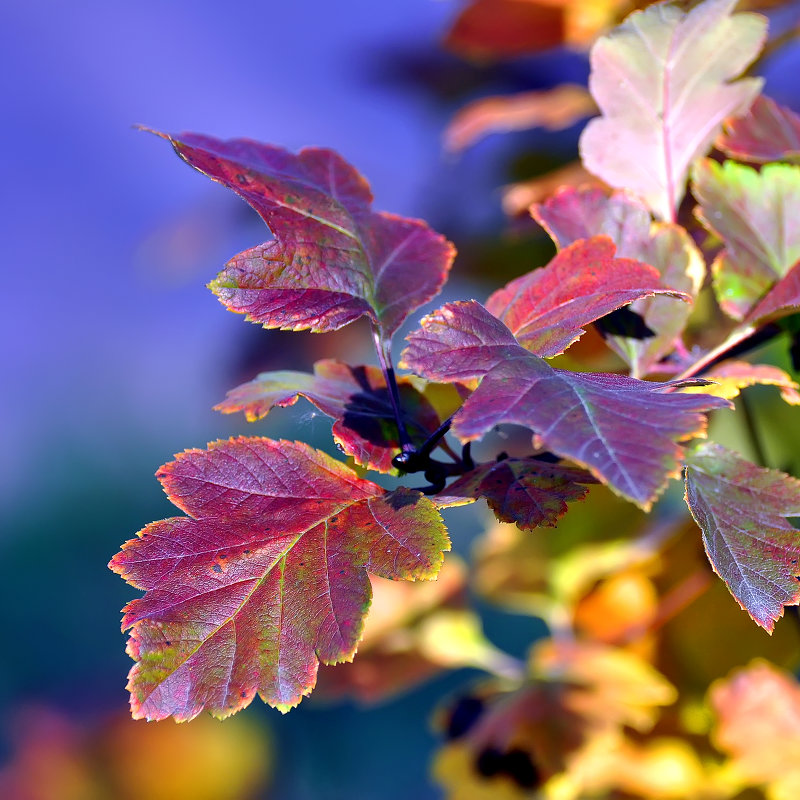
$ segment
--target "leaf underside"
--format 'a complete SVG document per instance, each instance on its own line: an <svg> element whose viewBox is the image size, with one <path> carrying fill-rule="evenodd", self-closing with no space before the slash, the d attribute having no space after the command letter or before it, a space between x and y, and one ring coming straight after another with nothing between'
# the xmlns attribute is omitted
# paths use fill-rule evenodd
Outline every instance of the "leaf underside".
<svg viewBox="0 0 800 800"><path fill-rule="evenodd" d="M729 120L725 126L725 131L717 140L716 147L735 159L758 163L778 161L800 162L800 115L761 94L754 102L746 115Z"/></svg>

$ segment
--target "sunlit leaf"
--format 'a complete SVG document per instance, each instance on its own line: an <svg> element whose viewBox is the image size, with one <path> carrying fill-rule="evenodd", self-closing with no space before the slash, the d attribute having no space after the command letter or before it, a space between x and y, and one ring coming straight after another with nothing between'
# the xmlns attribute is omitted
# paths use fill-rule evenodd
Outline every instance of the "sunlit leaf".
<svg viewBox="0 0 800 800"><path fill-rule="evenodd" d="M583 470L545 462L534 458L509 458L501 461L482 464L450 484L444 492L447 497L485 498L497 518L502 521L515 523L522 529L530 530L539 526L552 526L567 510L567 503L585 498L588 484L595 483L596 479Z"/></svg>
<svg viewBox="0 0 800 800"><path fill-rule="evenodd" d="M266 702L286 712L314 687L319 662L333 664L353 658L371 596L367 571L391 579L430 579L436 576L449 540L434 504L413 490L401 489L388 493L319 451L302 444L245 437L212 443L207 450L189 450L159 470L158 476L173 503L190 515L150 523L114 557L109 567L147 594L126 605L123 628L132 628L128 651L136 662L128 678L134 718L161 719L171 715L180 720L191 719L204 709L222 718L248 705L257 691Z"/></svg>
<svg viewBox="0 0 800 800"><path fill-rule="evenodd" d="M742 389L755 385L768 385L780 387L783 400L791 405L800 405L800 388L785 371L770 365L756 365L741 361L725 361L702 375L713 384L701 387L687 387L685 393L700 392L732 400L739 395Z"/></svg>
<svg viewBox="0 0 800 800"><path fill-rule="evenodd" d="M702 395L687 395L670 391L672 385L601 373L578 373L557 369L516 343L511 331L475 301L448 305L422 320L422 330L408 335L409 347L403 352L403 363L421 375L438 380L455 380L483 376L480 384L454 418L453 432L463 440L475 440L502 423L519 424L535 432L545 448L585 467L620 494L647 509L671 477L678 477L683 450L679 442L705 433L705 417L701 412L730 405L727 401Z"/></svg>
<svg viewBox="0 0 800 800"><path fill-rule="evenodd" d="M610 236L616 245L618 256L635 259L651 265L659 272L661 284L682 293L688 298L695 299L702 285L706 271L704 259L687 232L680 226L669 223L654 223L648 210L642 203L627 193L617 192L610 196L595 187L565 188L545 202L531 207L531 214L548 232L558 247L562 249L578 239L601 234ZM642 376L653 370L659 361L671 352L692 311L691 303L675 303L671 299L657 296L633 302L631 309L642 316L644 323L656 336L646 338L610 337L607 342L631 366L633 375Z"/></svg>
<svg viewBox="0 0 800 800"><path fill-rule="evenodd" d="M485 97L468 104L460 109L451 120L445 132L444 141L445 147L452 152L462 151L491 133L513 131L539 127L551 130L561 130L594 113L597 108L586 88L580 85L565 83L548 90L518 93L513 95Z"/></svg>
<svg viewBox="0 0 800 800"><path fill-rule="evenodd" d="M716 146L732 158L739 160L760 163L775 161L787 161L797 163L800 159L800 116L766 96L760 95L752 105L746 115L726 121L725 132L717 139Z"/></svg>
<svg viewBox="0 0 800 800"><path fill-rule="evenodd" d="M183 134L179 137L157 134L169 140L180 157L190 165L236 192L263 217L276 239L243 252L233 258L210 286L226 307L267 328L321 331L334 330L366 315L389 336L412 311L436 295L444 283L454 255L453 246L423 222L371 210L372 195L364 177L332 150L308 148L296 155L277 147L243 139L226 141L195 134Z"/></svg>
<svg viewBox="0 0 800 800"><path fill-rule="evenodd" d="M515 280L491 295L486 303L486 309L506 324L521 345L539 356L550 357L560 354L585 332L583 326L631 302L657 294L664 294L683 300L690 298L663 286L657 269L645 263L628 258L615 257L616 246L606 235L579 240L561 250L549 264Z"/></svg>
<svg viewBox="0 0 800 800"><path fill-rule="evenodd" d="M702 530L705 549L714 570L723 580L739 604L760 625L771 633L785 606L800 603L800 531L794 528L788 518L800 515L800 481L781 472L756 466L717 444L704 442L687 456L686 499L693 516Z"/></svg>
<svg viewBox="0 0 800 800"><path fill-rule="evenodd" d="M790 271L800 258L800 225L794 211L800 204L800 166L768 164L759 172L751 167L728 161L721 165L708 159L694 165L692 190L700 205L696 212L703 225L720 237L725 247L712 264L715 294L723 310L738 321L747 316L766 292Z"/></svg>
<svg viewBox="0 0 800 800"><path fill-rule="evenodd" d="M759 53L766 34L766 18L752 14L731 14L736 0L706 0L685 13L678 5L660 3L630 15L624 23L597 41L591 51L590 89L603 115L589 122L579 142L585 167L614 187L627 189L641 196L659 219L672 222L684 194L688 171L692 161L708 152L725 119L746 110L760 89L762 79L746 78L733 82Z"/></svg>
<svg viewBox="0 0 800 800"><path fill-rule="evenodd" d="M250 422L264 417L274 406L291 406L302 395L325 414L334 419L333 436L343 451L354 458L357 463L382 472L392 472L391 458L401 449L391 401L383 374L379 368L372 366L352 366L330 358L315 363L314 374L293 371L263 372L253 380L230 391L224 401L215 407L224 413L243 411ZM408 377L397 378L404 423L413 443L419 447L442 421L429 402Z"/></svg>

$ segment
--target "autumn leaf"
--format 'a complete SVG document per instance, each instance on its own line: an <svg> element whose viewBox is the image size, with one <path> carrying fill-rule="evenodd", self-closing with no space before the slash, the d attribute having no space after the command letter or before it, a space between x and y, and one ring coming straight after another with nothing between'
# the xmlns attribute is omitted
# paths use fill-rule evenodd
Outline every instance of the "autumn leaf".
<svg viewBox="0 0 800 800"><path fill-rule="evenodd" d="M325 414L334 419L333 436L340 448L360 465L384 472L395 471L390 460L401 449L392 405L383 373L375 366L352 366L333 359L323 359L314 364L314 374L294 371L281 371L262 373L253 380L230 391L224 401L214 407L224 413L244 412L249 422L261 419L275 406L292 406L302 395ZM441 420L431 404L408 377L398 377L397 381L404 422L413 444L419 447L439 425Z"/></svg>
<svg viewBox="0 0 800 800"><path fill-rule="evenodd" d="M756 365L743 361L730 360L722 363L703 373L703 377L712 382L712 385L701 387L686 387L684 393L700 392L732 400L739 395L742 389L755 385L770 385L780 387L782 399L790 405L800 405L800 388L785 371L770 365Z"/></svg>
<svg viewBox="0 0 800 800"><path fill-rule="evenodd" d="M747 324L758 326L777 320L800 311L800 261L798 261L767 293L759 303L755 306L746 319Z"/></svg>
<svg viewBox="0 0 800 800"><path fill-rule="evenodd" d="M388 493L323 453L301 443L244 437L212 443L207 450L188 450L159 470L158 476L172 502L189 515L150 523L113 558L109 567L146 594L126 605L122 628L131 630L128 652L136 662L128 679L134 718L190 720L204 709L220 719L248 706L257 691L266 703L286 712L313 689L319 662L330 664L353 659L371 597L367 571L391 579L422 580L434 578L450 543L434 504L414 490L400 489Z"/></svg>
<svg viewBox="0 0 800 800"><path fill-rule="evenodd" d="M606 341L631 367L631 374L639 377L657 369L658 362L674 350L676 341L684 329L692 310L692 301L697 295L705 278L706 270L704 259L685 229L673 223L654 223L647 208L629 193L617 192L610 196L595 187L564 188L545 202L531 206L531 216L546 229L558 248L565 248L577 240L602 234L609 236L617 247L617 256L637 260L650 265L659 272L661 285L683 293L684 303L674 303L670 297L655 296L634 301L629 308L641 316L645 325L656 335L643 339L609 336Z"/></svg>
<svg viewBox="0 0 800 800"><path fill-rule="evenodd" d="M615 257L616 246L607 235L579 240L561 250L549 264L515 280L491 295L486 304L487 310L505 323L522 346L541 357L552 357L564 351L584 333L584 326L634 301L657 294L665 295L687 301L691 298L663 286L657 270L648 264L628 258Z"/></svg>
<svg viewBox="0 0 800 800"><path fill-rule="evenodd" d="M692 514L702 531L706 552L714 570L722 579L740 606L762 627L771 633L785 606L800 602L800 565L800 533L787 518L800 515L800 481L781 472L754 465L735 453L713 443L702 443L687 455L686 484L686 500Z"/></svg>
<svg viewBox="0 0 800 800"><path fill-rule="evenodd" d="M746 78L732 82L757 57L766 35L766 18L750 13L730 15L736 0L706 0L685 13L677 4L659 3L629 16L621 25L597 41L591 51L590 90L603 115L590 121L580 138L580 152L586 168L612 186L629 190L640 196L659 219L672 222L684 194L688 170L693 161L708 152L725 119L747 110L761 87L762 79Z"/></svg>
<svg viewBox="0 0 800 800"><path fill-rule="evenodd" d="M451 120L444 134L444 145L449 152L460 152L491 133L521 130L539 127L554 131L566 128L595 112L597 107L585 87L575 84L565 83L543 91L524 92L506 96L491 96L474 101L461 108Z"/></svg>
<svg viewBox="0 0 800 800"><path fill-rule="evenodd" d="M703 225L723 240L724 247L712 264L715 293L722 309L737 321L748 316L756 304L800 259L800 228L793 210L800 204L800 167L780 164L767 164L758 172L753 168L730 161L720 164L710 160L702 160L694 166L692 191L700 204L695 213Z"/></svg>
<svg viewBox="0 0 800 800"><path fill-rule="evenodd" d="M554 526L559 517L567 512L567 503L585 498L588 484L596 483L596 479L585 471L532 458L509 458L501 461L482 464L451 483L442 494L449 498L485 498L498 520L515 523L522 529L531 530L539 526Z"/></svg>
<svg viewBox="0 0 800 800"><path fill-rule="evenodd" d="M371 210L372 195L366 180L334 151L308 147L296 155L280 148L244 139L226 141L190 133L178 137L156 133L171 142L178 155L191 166L236 192L257 211L277 238L235 256L209 286L226 307L265 327L319 332L335 330L365 315L389 337L412 311L436 295L444 283L455 253L453 246L423 222Z"/></svg>
<svg viewBox="0 0 800 800"><path fill-rule="evenodd" d="M718 749L727 754L736 770L747 784L765 786L770 800L791 800L800 794L800 686L792 675L764 661L756 661L724 679L715 682L708 695L716 718L712 738Z"/></svg>
<svg viewBox="0 0 800 800"><path fill-rule="evenodd" d="M409 345L403 353L403 365L428 378L449 381L482 376L482 381L453 419L453 432L466 442L477 439L501 423L519 424L535 432L544 447L562 457L572 459L623 496L647 509L671 477L678 477L683 450L678 442L703 434L705 426L703 411L730 405L726 400L700 395L686 395L670 391L672 385L601 373L583 374L552 368L546 361L521 347L506 327L477 302L449 304L422 320L421 329L408 336Z"/></svg>
<svg viewBox="0 0 800 800"><path fill-rule="evenodd" d="M760 94L745 115L726 121L724 133L717 139L716 147L737 160L761 163L776 161L800 162L800 116L766 96Z"/></svg>

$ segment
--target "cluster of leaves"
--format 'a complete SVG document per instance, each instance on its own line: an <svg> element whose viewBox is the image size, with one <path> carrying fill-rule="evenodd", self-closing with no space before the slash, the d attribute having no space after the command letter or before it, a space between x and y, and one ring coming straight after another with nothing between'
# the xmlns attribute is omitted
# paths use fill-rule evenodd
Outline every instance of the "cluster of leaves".
<svg viewBox="0 0 800 800"><path fill-rule="evenodd" d="M246 140L162 134L186 163L236 192L261 215L275 238L233 257L209 287L227 308L268 329L333 331L364 317L371 328L378 366L321 360L312 372L270 371L231 391L218 408L254 421L303 397L333 420L333 438L348 464L301 443L242 436L184 452L156 474L182 515L149 524L113 558L110 567L144 594L123 610L133 665L128 681L134 718L190 720L204 710L222 718L248 705L255 695L284 712L313 690L320 666L351 661L364 636L356 663L323 672L322 689L332 695L382 696L447 666L476 665L496 678L445 716L453 747L443 752L436 773L458 798L463 775L516 789L544 785L553 798L614 791L648 797L657 763L679 763L689 777L658 797L720 796L773 780L740 747L753 694L781 678L760 667L711 691L716 722L694 727L686 707L662 717L659 709L675 704L682 653L666 636L686 605L709 591L708 567L692 563L688 578L677 578L695 551L683 517L645 527L644 517L672 480L684 476L686 501L710 562L739 606L766 631L800 598L800 535L790 520L800 514L800 481L705 439L708 413L730 408L753 383L778 386L787 404L800 401L792 376L775 366L740 360L754 345L784 336L796 358L795 320L800 308L800 229L791 215L800 202L800 118L760 94L761 80L741 75L757 59L766 38L766 19L754 13L733 13L733 0L705 0L688 10L667 2L634 12L592 47L591 104L600 111L581 135L581 162L604 186L568 186L529 210L559 250L551 262L510 282L484 301L450 302L424 317L408 337L398 365L413 374L396 376L391 339L409 315L441 291L455 254L453 246L423 223L372 210L370 188L354 168L328 149L287 150ZM486 535L474 572L479 590L489 599L543 618L552 631L523 665L490 645L463 596L466 570L451 558L437 585L398 587L388 582L436 579L450 545L440 510L484 499L502 525ZM618 533L628 509L635 522L627 539L599 544L564 535L576 511L570 505L588 494L609 505L608 527ZM523 430L524 447L477 463L470 446L506 424ZM574 343L598 331L620 366L616 372L591 372ZM729 759L711 769L680 739L699 732ZM694 307L715 298L718 340L690 327ZM388 490L364 476L369 471L401 478L422 472L427 485ZM514 3L557 10L562 27L567 4ZM634 4L611 3L606 11L617 14ZM532 529L558 525L558 537ZM493 4L478 0L464 16ZM372 600L371 627L362 628Z"/></svg>

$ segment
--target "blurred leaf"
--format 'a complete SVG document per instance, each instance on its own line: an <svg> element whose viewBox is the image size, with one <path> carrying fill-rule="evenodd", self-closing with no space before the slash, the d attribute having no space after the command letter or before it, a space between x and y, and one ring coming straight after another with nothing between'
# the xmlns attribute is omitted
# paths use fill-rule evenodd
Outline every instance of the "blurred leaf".
<svg viewBox="0 0 800 800"><path fill-rule="evenodd" d="M295 155L281 148L244 139L226 141L190 133L176 137L154 132L171 142L178 155L191 166L236 192L260 214L277 238L236 255L210 286L225 306L264 327L321 332L337 329L362 316L368 316L388 338L412 311L436 295L444 283L455 253L452 245L422 222L371 210L372 195L366 180L334 151L309 147Z"/></svg>
<svg viewBox="0 0 800 800"><path fill-rule="evenodd" d="M712 265L715 293L722 310L739 321L749 314L758 301L800 260L800 226L792 211L800 202L800 167L780 164L767 164L758 172L751 167L729 161L719 164L710 160L702 160L694 166L692 190L700 205L695 214L703 225L723 240L725 246ZM757 319L766 319L774 308L760 311ZM785 301L791 305L796 292L790 292Z"/></svg>
<svg viewBox="0 0 800 800"><path fill-rule="evenodd" d="M753 325L760 325L798 313L800 309L800 260L789 269L789 270L767 293L747 317L747 323Z"/></svg>
<svg viewBox="0 0 800 800"><path fill-rule="evenodd" d="M743 361L730 360L722 363L703 373L703 377L714 383L709 386L683 388L684 393L702 392L731 400L738 396L743 388L759 384L780 387L782 400L791 405L800 405L799 387L784 370L768 365L753 364Z"/></svg>
<svg viewBox="0 0 800 800"><path fill-rule="evenodd" d="M581 157L586 168L614 187L627 189L640 196L660 219L672 222L684 194L688 169L694 160L709 150L725 118L747 110L761 87L762 79L747 78L731 83L759 54L766 34L766 19L755 14L731 14L736 0L706 0L685 13L676 5L661 3L630 15L624 23L596 42L591 51L590 89L604 116L590 121L580 139Z"/></svg>
<svg viewBox="0 0 800 800"><path fill-rule="evenodd" d="M800 686L792 676L763 661L756 661L723 680L717 681L711 689L709 697L717 719L713 739L718 748L729 755L733 765L747 783L765 787L768 800L793 800L800 795Z"/></svg>
<svg viewBox="0 0 800 800"><path fill-rule="evenodd" d="M540 127L553 131L561 130L594 113L597 107L586 88L580 85L566 83L547 90L518 93L513 95L486 97L472 102L461 108L451 120L444 134L444 145L447 150L458 153L491 133L514 131Z"/></svg>
<svg viewBox="0 0 800 800"><path fill-rule="evenodd" d="M555 192L564 186L575 187L587 185L593 187L605 187L603 183L584 168L580 161L574 161L564 166L521 182L510 184L504 188L502 202L504 212L510 216L517 216L527 212L532 204L543 202Z"/></svg>
<svg viewBox="0 0 800 800"><path fill-rule="evenodd" d="M188 720L205 710L222 719L249 705L257 691L268 704L287 712L314 688L318 664L352 660L371 596L367 571L392 579L422 580L435 578L450 542L435 506L416 491L401 488L388 493L325 454L300 443L245 437L212 443L207 450L188 450L157 473L171 501L189 515L149 524L115 556L109 567L147 594L127 604L122 628L132 628L128 651L136 662L128 679L134 718Z"/></svg>
<svg viewBox="0 0 800 800"><path fill-rule="evenodd" d="M783 615L783 607L800 603L800 565L800 533L787 518L800 515L800 481L778 471L759 467L714 443L703 443L687 455L686 484L686 499L692 514L703 532L703 539L707 554L714 570L723 580L741 607L765 630L772 632L775 621Z"/></svg>
<svg viewBox="0 0 800 800"><path fill-rule="evenodd" d="M353 366L331 359L324 359L314 364L314 374L293 371L263 372L253 380L228 392L226 400L214 407L224 413L244 412L249 422L264 418L274 406L292 406L302 395L325 414L334 419L333 436L343 451L354 458L357 464L383 472L394 472L391 459L401 448L392 404L382 371L374 366ZM440 418L415 384L421 384L419 380L401 376L397 378L403 420L413 443L419 448L440 423Z"/></svg>
<svg viewBox="0 0 800 800"><path fill-rule="evenodd" d="M717 140L716 147L737 160L761 163L776 161L786 161L797 163L800 159L800 117L790 109L780 105L769 97L760 94L751 106L746 115L726 121L724 133Z"/></svg>

